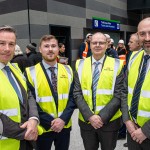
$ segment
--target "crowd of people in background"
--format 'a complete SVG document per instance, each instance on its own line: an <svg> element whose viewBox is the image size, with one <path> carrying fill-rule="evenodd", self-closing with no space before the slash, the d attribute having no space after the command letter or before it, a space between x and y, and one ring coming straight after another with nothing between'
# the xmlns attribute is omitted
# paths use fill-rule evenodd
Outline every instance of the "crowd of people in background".
<svg viewBox="0 0 150 150"><path fill-rule="evenodd" d="M137 28L137 32L131 35L128 43L129 49L126 48L125 43L123 39L119 39L116 46L114 41L109 34L105 34L101 32L91 33L86 34L86 38L79 48L79 55L75 65L74 71L68 63L68 59L65 54L66 54L65 44L58 41L54 35L43 35L40 40L38 49L36 43L29 43L26 47L25 55L16 42L16 30L10 26L5 25L0 27L0 84L2 85L0 89L0 149L5 150L34 150L50 150L53 142L56 150L68 150L70 142L70 133L72 125L71 119L74 109L79 108L79 120L80 132L85 150L98 150L99 146L104 150L114 150L117 143L117 139L127 138L127 143L123 144L130 150L149 150L150 144L150 89L149 83L150 77L149 71L150 67L150 16L140 21Z"/></svg>

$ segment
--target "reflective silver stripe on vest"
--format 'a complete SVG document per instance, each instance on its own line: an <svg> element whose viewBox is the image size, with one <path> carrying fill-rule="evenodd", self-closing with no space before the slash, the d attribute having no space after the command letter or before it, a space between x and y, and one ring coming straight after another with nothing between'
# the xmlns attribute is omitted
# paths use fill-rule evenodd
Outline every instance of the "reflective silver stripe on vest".
<svg viewBox="0 0 150 150"><path fill-rule="evenodd" d="M68 75L68 77L71 84L72 81L72 73L70 69L67 65L63 65L67 71Z"/></svg>
<svg viewBox="0 0 150 150"><path fill-rule="evenodd" d="M132 88L128 86L128 92L129 94L133 94L133 89Z"/></svg>
<svg viewBox="0 0 150 150"><path fill-rule="evenodd" d="M1 135L0 140L5 140L9 138L6 137L2 136Z"/></svg>
<svg viewBox="0 0 150 150"><path fill-rule="evenodd" d="M150 91L145 91L141 90L141 96L145 98L150 98Z"/></svg>
<svg viewBox="0 0 150 150"><path fill-rule="evenodd" d="M34 83L35 92L36 98L37 103L38 102L40 98L39 98L38 94L37 83L36 77L35 66L33 66L29 68L30 70L31 75Z"/></svg>
<svg viewBox="0 0 150 150"><path fill-rule="evenodd" d="M59 118L61 116L63 112L59 112L58 115Z"/></svg>
<svg viewBox="0 0 150 150"><path fill-rule="evenodd" d="M99 111L105 107L105 105L101 106L96 106L96 111Z"/></svg>
<svg viewBox="0 0 150 150"><path fill-rule="evenodd" d="M149 118L150 118L150 112L145 111L141 110L138 111L138 116Z"/></svg>
<svg viewBox="0 0 150 150"><path fill-rule="evenodd" d="M6 115L7 116L17 116L18 114L18 110L16 109L6 109L4 110L0 110L0 112Z"/></svg>
<svg viewBox="0 0 150 150"><path fill-rule="evenodd" d="M68 94L60 94L58 95L59 99L59 100L66 99L68 99Z"/></svg>
<svg viewBox="0 0 150 150"><path fill-rule="evenodd" d="M115 58L114 72L114 75L112 89L112 93L114 93L114 89L117 75L120 65L120 60Z"/></svg>
<svg viewBox="0 0 150 150"><path fill-rule="evenodd" d="M83 95L91 96L90 95L90 91L88 90L82 90Z"/></svg>
<svg viewBox="0 0 150 150"><path fill-rule="evenodd" d="M54 113L50 113L50 114L54 119L55 117Z"/></svg>
<svg viewBox="0 0 150 150"><path fill-rule="evenodd" d="M99 94L112 95L113 93L113 91L111 90L102 89L98 89L96 93Z"/></svg>
<svg viewBox="0 0 150 150"><path fill-rule="evenodd" d="M38 102L52 102L53 101L53 97L51 96L48 96L44 97L37 97L36 100Z"/></svg>
<svg viewBox="0 0 150 150"><path fill-rule="evenodd" d="M84 59L81 59L78 65L78 75L80 83L81 83L82 72L84 61Z"/></svg>

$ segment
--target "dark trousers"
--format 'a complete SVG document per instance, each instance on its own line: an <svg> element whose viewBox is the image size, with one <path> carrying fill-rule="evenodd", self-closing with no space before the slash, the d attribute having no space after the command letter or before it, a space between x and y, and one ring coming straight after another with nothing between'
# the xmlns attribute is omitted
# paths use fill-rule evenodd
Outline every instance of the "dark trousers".
<svg viewBox="0 0 150 150"><path fill-rule="evenodd" d="M139 144L131 138L130 134L127 132L127 136L128 150L150 150L150 140L149 139L145 139L142 143L143 144Z"/></svg>
<svg viewBox="0 0 150 150"><path fill-rule="evenodd" d="M116 146L118 131L104 131L100 129L97 129L97 130L93 128L92 130L88 130L80 129L81 131L81 136L83 140L85 150L98 150L99 146L99 143L101 143L101 149L104 150L114 150Z"/></svg>
<svg viewBox="0 0 150 150"><path fill-rule="evenodd" d="M36 150L51 150L52 143L54 142L55 148L55 150L67 150L69 149L70 137L70 129L63 129L60 133L52 132L54 131L45 133L38 137L37 142L37 146Z"/></svg>

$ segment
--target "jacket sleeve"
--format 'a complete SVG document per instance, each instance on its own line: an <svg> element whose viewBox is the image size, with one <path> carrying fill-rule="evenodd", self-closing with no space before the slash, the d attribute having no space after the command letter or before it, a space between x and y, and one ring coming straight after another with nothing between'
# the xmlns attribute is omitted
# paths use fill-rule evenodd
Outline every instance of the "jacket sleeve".
<svg viewBox="0 0 150 150"><path fill-rule="evenodd" d="M74 78L74 89L73 94L76 104L79 109L79 110L81 113L85 121L89 121L88 120L93 114L93 113L90 109L88 105L85 101L83 95L80 83L77 71L75 71Z"/></svg>
<svg viewBox="0 0 150 150"><path fill-rule="evenodd" d="M74 84L72 82L69 94L69 97L67 105L61 116L58 118L61 118L65 123L65 125L67 125L72 115L74 110L76 107L76 106L73 96L73 88Z"/></svg>
<svg viewBox="0 0 150 150"><path fill-rule="evenodd" d="M0 113L0 131L1 129L0 134L1 134L0 139L2 135L3 136L14 139L20 140L24 140L24 136L26 131L26 129L24 129L20 128L20 124L16 122L15 122L8 117L2 113Z"/></svg>
<svg viewBox="0 0 150 150"><path fill-rule="evenodd" d="M115 85L113 98L111 100L99 113L99 114L101 117L105 125L106 124L107 124L115 114L121 106L121 93L120 95L123 85L124 76L123 69L120 74L117 76Z"/></svg>
<svg viewBox="0 0 150 150"><path fill-rule="evenodd" d="M150 120L146 122L141 128L142 131L147 138L150 139L150 131L149 133L150 129Z"/></svg>

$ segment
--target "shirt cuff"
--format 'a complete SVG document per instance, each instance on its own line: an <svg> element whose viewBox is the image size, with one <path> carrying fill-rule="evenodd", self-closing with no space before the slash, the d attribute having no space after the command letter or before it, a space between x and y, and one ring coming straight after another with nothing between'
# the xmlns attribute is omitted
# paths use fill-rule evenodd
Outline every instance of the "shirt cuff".
<svg viewBox="0 0 150 150"><path fill-rule="evenodd" d="M40 122L38 118L36 117L30 117L29 120L33 119L37 121L37 122L39 126Z"/></svg>

